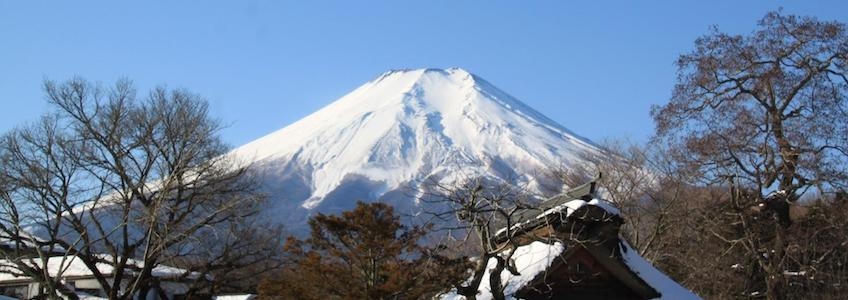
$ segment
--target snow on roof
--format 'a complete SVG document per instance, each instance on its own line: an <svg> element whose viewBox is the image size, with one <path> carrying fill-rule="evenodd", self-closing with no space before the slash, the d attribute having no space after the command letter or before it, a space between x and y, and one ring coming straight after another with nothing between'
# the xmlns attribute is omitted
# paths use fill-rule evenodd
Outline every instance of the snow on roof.
<svg viewBox="0 0 848 300"><path fill-rule="evenodd" d="M241 295L224 295L214 296L213 299L216 300L251 300L256 299L257 296L252 294L243 294Z"/></svg>
<svg viewBox="0 0 848 300"><path fill-rule="evenodd" d="M656 299L679 299L683 300L690 299L702 299L689 290L679 284L657 269L640 255L625 241L621 241L623 261L628 267L632 271L661 294L661 297Z"/></svg>
<svg viewBox="0 0 848 300"><path fill-rule="evenodd" d="M6 235L0 236L0 247L16 248L20 246L31 248L35 248L39 242L43 242L44 239L33 234L25 228L24 230L17 232L18 236L14 238L10 238L10 236ZM52 251L63 251L64 249L58 245L54 245ZM46 246L41 246L42 251L51 251L50 247L45 245Z"/></svg>
<svg viewBox="0 0 848 300"><path fill-rule="evenodd" d="M565 248L562 243L547 244L539 241L535 241L530 244L518 247L512 257L516 267L521 275L515 276L505 269L501 275L501 279L505 286L504 294L510 299L515 299L513 295L536 277L539 273L543 272L550 267L553 260L561 255ZM701 298L658 270L637 253L625 240L621 241L622 262L636 275L661 294L660 299L677 299L684 300ZM578 199L567 201L563 199L555 199L561 203L542 211L539 215L512 226L513 230L520 229L552 214L563 213L566 218L579 209L587 205L597 206L612 214L620 215L620 211L610 202L600 199L594 199L587 201ZM484 276L479 288L478 300L492 299L491 289L488 282L489 270L493 269L497 262L495 258L490 258ZM466 299L452 290L440 297L444 300L453 300ZM502 234L506 228L497 231L497 235Z"/></svg>
<svg viewBox="0 0 848 300"><path fill-rule="evenodd" d="M508 299L516 299L511 296L532 280L540 273L546 270L551 264L564 250L564 245L558 242L551 244L535 241L530 244L518 247L512 257L516 267L520 275L512 275L509 271L505 270L501 273L501 281L505 287L504 293ZM494 257L488 261L485 273L479 287L479 293L476 299L483 300L492 299L491 288L488 280L490 270L496 267L497 261ZM456 294L456 290L454 289L439 297L443 300L453 300L466 299L463 296Z"/></svg>
<svg viewBox="0 0 848 300"><path fill-rule="evenodd" d="M533 280L536 276L550 267L552 263L564 250L564 245L558 242L551 244L536 241L532 243L518 248L512 258L520 275L512 275L508 270L504 270L501 275L501 279L505 286L504 294L510 299L516 299L513 295L519 290ZM700 297L668 277L644 259L626 242L622 241L622 254L625 265L638 276L661 294L658 299L678 300L701 299ZM492 299L491 289L488 282L489 270L493 269L497 262L495 258L491 258L487 265L486 271L480 285L477 299L482 300ZM457 294L455 288L439 298L443 300L455 300L466 299L462 296Z"/></svg>
<svg viewBox="0 0 848 300"><path fill-rule="evenodd" d="M75 256L54 256L48 258L46 268L51 276L72 277L80 277L93 276L88 267L79 259ZM16 276L20 273L14 263L8 260L0 260L0 282L26 279L26 276ZM162 265L158 265L151 270L154 277L178 277L185 274L186 270L174 267ZM100 272L104 274L111 274L114 270L111 264L103 263L97 263L97 267ZM33 266L38 265L43 267L43 261L38 257L27 259L29 264ZM130 259L128 265L134 265L140 267L144 264L142 261ZM108 261L111 260L108 255L103 257ZM196 276L194 273L188 277Z"/></svg>
<svg viewBox="0 0 848 300"><path fill-rule="evenodd" d="M522 222L512 225L512 231L514 232L531 224L536 224L539 219L543 219L550 215L559 213L564 215L565 219L577 210L587 205L597 206L614 215L620 215L620 210L607 201L600 199L593 199L589 201L585 201L580 199L574 199L552 207L540 212L537 216L524 220L518 220ZM506 232L507 228L505 227L498 230L495 235L498 236Z"/></svg>
<svg viewBox="0 0 848 300"><path fill-rule="evenodd" d="M601 208L612 214L619 215L620 217L621 213L620 210L610 202L602 199L593 199L586 204L591 205L597 206Z"/></svg>

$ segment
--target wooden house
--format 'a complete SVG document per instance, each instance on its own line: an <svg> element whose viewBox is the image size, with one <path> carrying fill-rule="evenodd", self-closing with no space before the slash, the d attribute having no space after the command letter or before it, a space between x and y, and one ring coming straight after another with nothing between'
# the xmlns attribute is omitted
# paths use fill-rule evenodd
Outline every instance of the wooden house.
<svg viewBox="0 0 848 300"><path fill-rule="evenodd" d="M495 237L495 244L515 252L510 258L520 275L513 275L506 271L501 273L505 296L514 299L701 299L659 271L632 249L628 243L620 237L619 232L624 220L615 206L608 202L597 198L595 194L595 183L591 182L544 201L535 208L524 210L514 214L510 225L497 231ZM481 284L479 299L489 299L488 285ZM461 295L449 294L441 299L462 299Z"/></svg>

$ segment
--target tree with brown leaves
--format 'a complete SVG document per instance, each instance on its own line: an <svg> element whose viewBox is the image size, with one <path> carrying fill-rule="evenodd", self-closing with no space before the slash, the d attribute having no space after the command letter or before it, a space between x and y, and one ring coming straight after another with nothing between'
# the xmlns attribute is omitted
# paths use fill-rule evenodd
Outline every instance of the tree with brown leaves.
<svg viewBox="0 0 848 300"><path fill-rule="evenodd" d="M767 208L776 207L772 201L793 201L800 196L811 192L823 195L834 195L848 187L848 76L848 37L845 24L771 12L759 22L760 28L748 36L732 35L716 30L696 40L694 51L680 56L678 60L678 81L669 104L653 108L652 114L657 126L657 141L668 143L676 150L675 157L703 175L703 184L727 187L734 224L739 224L738 236L714 232L719 239L746 249L756 271L752 277L765 281L765 293L771 300L784 298L787 283L784 274L787 270L787 223L785 216L778 216L784 221L773 220L766 231L748 208L760 204ZM779 199L765 196L772 191L778 191Z"/></svg>
<svg viewBox="0 0 848 300"><path fill-rule="evenodd" d="M264 299L420 299L434 295L455 281L464 279L465 258L453 260L434 254L435 252L418 244L427 232L427 228L404 226L388 204L380 203L368 203L358 202L357 207L338 216L320 214L310 219L311 236L303 240L290 237L285 245L291 263L282 269L277 276L264 280L259 288L259 296Z"/></svg>

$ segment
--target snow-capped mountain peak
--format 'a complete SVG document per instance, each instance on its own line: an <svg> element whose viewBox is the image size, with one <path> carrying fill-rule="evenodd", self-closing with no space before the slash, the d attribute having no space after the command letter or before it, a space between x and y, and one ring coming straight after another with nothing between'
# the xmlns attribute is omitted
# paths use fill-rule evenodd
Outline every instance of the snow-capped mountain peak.
<svg viewBox="0 0 848 300"><path fill-rule="evenodd" d="M538 189L535 176L545 169L577 162L581 153L598 151L593 145L477 76L459 68L444 69L418 69L389 71L314 113L286 127L236 149L232 153L245 160L253 161L264 171L270 188L279 190L280 194L273 192L275 205L284 210L333 211L353 207L356 200L380 200L405 204L414 202L403 189L419 189L423 180L436 178L441 181L455 180L459 176L481 176Z"/></svg>

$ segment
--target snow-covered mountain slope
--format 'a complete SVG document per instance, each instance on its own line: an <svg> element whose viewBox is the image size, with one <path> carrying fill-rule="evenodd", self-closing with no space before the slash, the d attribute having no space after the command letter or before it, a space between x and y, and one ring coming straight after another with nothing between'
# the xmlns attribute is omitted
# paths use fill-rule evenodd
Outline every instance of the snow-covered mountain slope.
<svg viewBox="0 0 848 300"><path fill-rule="evenodd" d="M415 197L421 193L428 181L448 184L461 178L481 177L523 186L533 193L543 194L545 187L541 178L546 170L579 163L582 152L599 152L592 143L580 137L477 76L459 68L390 71L367 83L320 110L286 127L238 148L231 153L242 160L255 163L266 185L272 207L268 212L297 232L313 212L333 213L352 208L357 200L389 202L405 212L418 208Z"/></svg>

